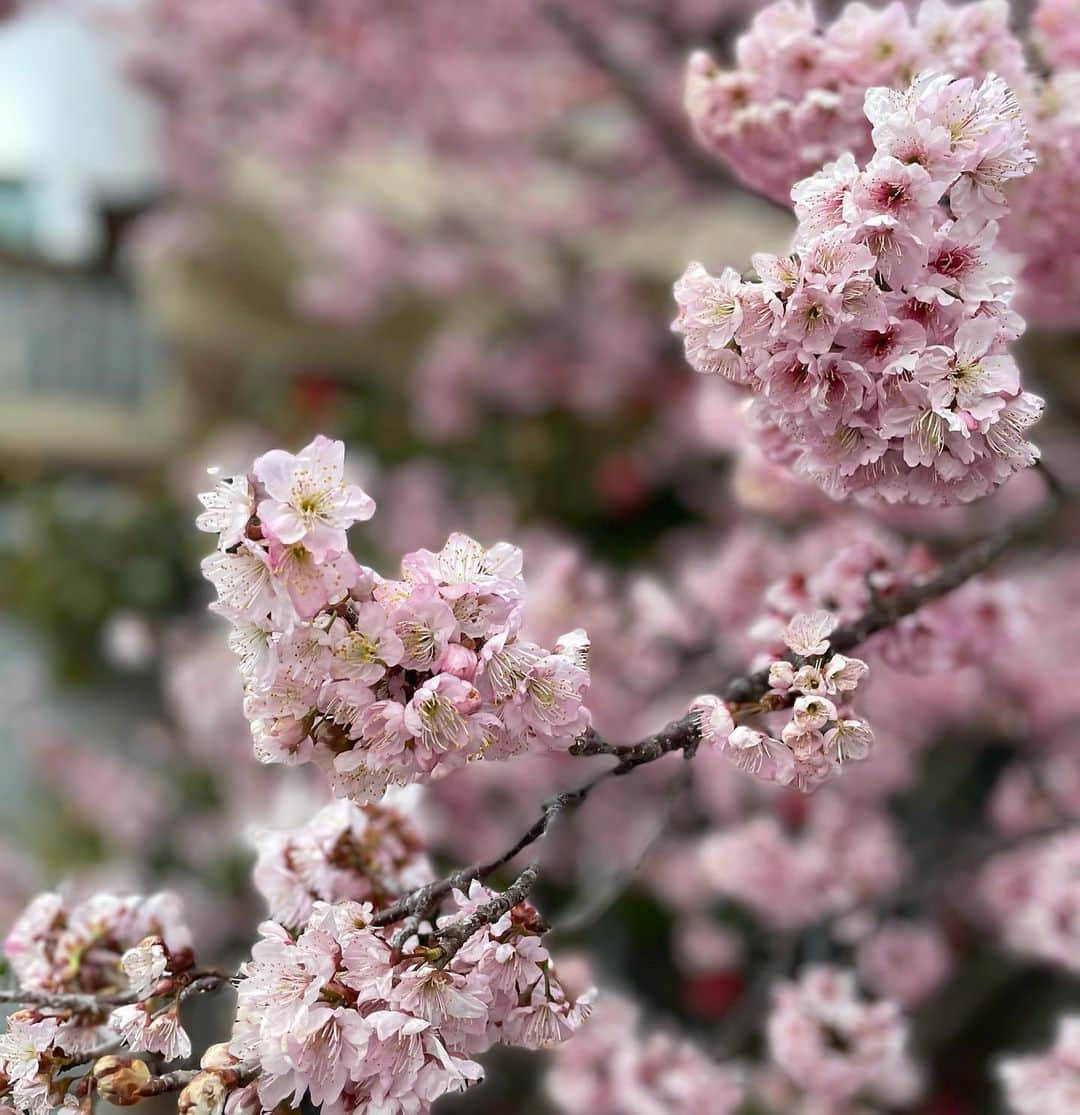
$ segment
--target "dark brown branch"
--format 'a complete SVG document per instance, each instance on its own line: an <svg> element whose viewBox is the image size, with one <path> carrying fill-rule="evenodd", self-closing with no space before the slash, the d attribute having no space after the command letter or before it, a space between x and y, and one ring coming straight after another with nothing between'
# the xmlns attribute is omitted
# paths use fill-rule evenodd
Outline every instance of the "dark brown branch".
<svg viewBox="0 0 1080 1115"><path fill-rule="evenodd" d="M130 993L103 994L58 992L16 987L7 989L0 989L0 1004L16 1004L23 1007L38 1007L51 1010L69 1011L80 1014L106 1014L116 1007L138 1002L138 997ZM215 991L229 982L233 978L228 973L209 971L187 976L190 981L183 986L178 993L179 1000L183 1001L193 995Z"/></svg>
<svg viewBox="0 0 1080 1115"><path fill-rule="evenodd" d="M610 756L618 762L577 789L559 794L544 804L540 816L507 851L487 863L475 864L409 893L377 915L373 924L386 925L428 912L453 889L467 887L472 880L485 879L515 859L524 850L543 838L558 815L583 803L597 786L613 777L619 777L677 751L692 759L701 740L696 718L687 714L633 746L614 745L590 728L570 750L577 756ZM982 539L941 568L937 574L884 600L877 598L863 618L835 630L830 638L831 648L840 654L855 648L872 635L892 625L988 569L1004 553L1047 526L1069 496L1047 467L1038 465L1047 488L1047 498L1036 510ZM735 679L725 688L725 700L736 705L756 705L768 690L768 670Z"/></svg>
<svg viewBox="0 0 1080 1115"><path fill-rule="evenodd" d="M433 908L439 901L454 889L465 889L474 880L486 878L508 864L522 851L542 838L556 817L566 810L575 807L585 800L595 785L607 778L613 772L604 772L577 790L560 793L543 805L540 816L505 853L486 863L478 863L460 870L409 893L376 915L372 923L377 926L389 925L404 918L422 915Z"/></svg>
<svg viewBox="0 0 1080 1115"><path fill-rule="evenodd" d="M1044 529L1053 518L1067 498L1065 489L1051 471L1040 462L1037 466L1047 487L1047 499L1031 513L981 539L925 580L901 590L890 596L876 598L866 613L853 623L837 628L830 637L830 649L837 653L846 653L856 648L873 635L892 626L905 617L914 613L927 604L946 595L977 575L989 569L1005 552ZM768 668L729 683L724 693L725 700L737 704L747 704L759 700L768 690Z"/></svg>
<svg viewBox="0 0 1080 1115"><path fill-rule="evenodd" d="M539 864L531 863L508 888L477 908L464 918L439 930L437 934L442 952L437 962L440 967L446 965L469 939L483 927L494 923L527 898L539 875Z"/></svg>

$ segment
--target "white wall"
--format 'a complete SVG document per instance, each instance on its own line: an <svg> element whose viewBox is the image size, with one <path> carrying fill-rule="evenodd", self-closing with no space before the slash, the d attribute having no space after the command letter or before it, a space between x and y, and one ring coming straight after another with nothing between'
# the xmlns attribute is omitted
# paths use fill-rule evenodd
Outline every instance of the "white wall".
<svg viewBox="0 0 1080 1115"><path fill-rule="evenodd" d="M0 26L0 177L26 180L30 186L35 245L42 255L59 262L78 262L94 256L102 236L94 212L101 200L129 201L145 196L159 181L156 147L156 121L151 106L125 83L120 67L118 36L91 13L102 7L101 0L52 4L45 0ZM123 8L136 0L111 0L112 6Z"/></svg>

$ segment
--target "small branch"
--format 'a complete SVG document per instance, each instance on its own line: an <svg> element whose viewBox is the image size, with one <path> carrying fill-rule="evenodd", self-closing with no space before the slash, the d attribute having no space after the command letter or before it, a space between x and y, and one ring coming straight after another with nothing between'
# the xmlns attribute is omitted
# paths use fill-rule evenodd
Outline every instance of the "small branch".
<svg viewBox="0 0 1080 1115"><path fill-rule="evenodd" d="M203 1070L197 1069L182 1069L154 1077L139 1088L139 1096L145 1098L180 1091L190 1083Z"/></svg>
<svg viewBox="0 0 1080 1115"><path fill-rule="evenodd" d="M631 884L642 866L668 829L675 814L675 808L690 785L690 768L685 765L669 784L663 809L652 831L638 854L630 864L610 876L603 885L587 889L580 903L565 913L552 927L552 934L564 934L577 932L593 923L608 909Z"/></svg>
<svg viewBox="0 0 1080 1115"><path fill-rule="evenodd" d="M236 977L230 974L222 972L208 972L199 976L180 991L178 997L178 1002L183 1002L190 997L216 991L228 984Z"/></svg>
<svg viewBox="0 0 1080 1115"><path fill-rule="evenodd" d="M181 1069L153 1077L139 1088L138 1096L145 1098L181 1091L196 1078L202 1076L218 1077L226 1089L231 1090L244 1086L256 1078L262 1070L258 1061L252 1060L238 1063L232 1066L214 1069Z"/></svg>
<svg viewBox="0 0 1080 1115"><path fill-rule="evenodd" d="M26 988L0 989L0 1003L16 1004L26 1007L40 1007L46 1009L71 1011L79 1013L100 1013L108 1011L113 1007L135 1001L131 995L120 995L101 997L86 993L71 993L51 992Z"/></svg>
<svg viewBox="0 0 1080 1115"><path fill-rule="evenodd" d="M608 777L610 772L605 772L577 790L561 793L544 804L539 818L507 851L492 861L474 864L424 886L406 895L376 915L371 924L377 926L386 926L403 919L420 915L430 910L444 897L454 889L465 889L472 881L485 878L509 863L522 851L543 837L556 817L567 809L574 807L583 802L595 785Z"/></svg>
<svg viewBox="0 0 1080 1115"><path fill-rule="evenodd" d="M474 934L484 927L493 924L527 898L539 875L539 864L533 863L528 866L508 888L474 910L464 918L440 929L437 934L443 954L436 963L441 967L445 966Z"/></svg>
<svg viewBox="0 0 1080 1115"><path fill-rule="evenodd" d="M53 992L28 988L0 989L0 1004L15 1004L22 1007L36 1007L49 1010L66 1011L82 1014L104 1014L116 1007L138 1002L138 997L130 993L122 993L95 995L90 993ZM179 1000L183 1001L192 995L214 991L228 983L233 977L225 972L198 972L178 993Z"/></svg>
<svg viewBox="0 0 1080 1115"><path fill-rule="evenodd" d="M854 622L837 628L830 637L830 649L836 653L845 653L856 648L873 635L894 625L902 619L957 588L973 577L987 570L1008 550L1042 530L1056 514L1068 498L1068 494L1058 478L1040 461L1036 466L1044 479L1048 497L1036 510L978 541L926 580L910 586L889 597L877 597L864 615ZM729 684L724 693L725 700L738 704L751 703L760 699L768 690L769 669L765 668ZM789 661L796 661L795 656L789 655Z"/></svg>

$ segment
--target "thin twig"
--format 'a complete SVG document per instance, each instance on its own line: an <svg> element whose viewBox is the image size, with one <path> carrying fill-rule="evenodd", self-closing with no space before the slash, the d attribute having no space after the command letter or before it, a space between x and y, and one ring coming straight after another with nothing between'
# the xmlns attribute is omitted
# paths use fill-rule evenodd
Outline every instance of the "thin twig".
<svg viewBox="0 0 1080 1115"><path fill-rule="evenodd" d="M129 1005L139 1001L139 997L129 992L96 995L91 993L54 992L37 989L16 987L0 990L0 1004L17 1004L23 1007L36 1007L48 1010L66 1011L81 1014L104 1014L119 1006ZM225 972L201 972L179 991L178 998L182 1001L193 995L214 991L230 982L233 977Z"/></svg>
<svg viewBox="0 0 1080 1115"><path fill-rule="evenodd" d="M190 1083L203 1070L197 1069L181 1069L154 1077L141 1086L138 1093L140 1097L145 1098L180 1091Z"/></svg>
<svg viewBox="0 0 1080 1115"><path fill-rule="evenodd" d="M256 1059L237 1063L230 1067L215 1069L180 1069L151 1078L139 1090L140 1097L145 1098L181 1091L197 1077L205 1074L219 1077L222 1083L230 1090L244 1086L256 1078L261 1073L261 1065Z"/></svg>
<svg viewBox="0 0 1080 1115"><path fill-rule="evenodd" d="M511 885L484 904L480 905L467 916L438 930L437 935L443 953L436 963L441 967L445 966L473 935L485 926L493 924L528 897L539 876L539 864L533 863L526 867Z"/></svg>
<svg viewBox="0 0 1080 1115"><path fill-rule="evenodd" d="M371 922L376 926L384 926L431 909L440 899L455 889L465 889L472 881L485 878L505 866L522 851L543 837L557 816L584 801L597 783L606 779L611 772L604 772L587 784L574 791L561 793L544 804L539 818L509 849L497 858L486 863L478 863L414 890L377 914Z"/></svg>
<svg viewBox="0 0 1080 1115"><path fill-rule="evenodd" d="M1048 498L1034 511L975 543L928 578L886 597L877 597L862 617L850 624L837 628L830 637L830 649L836 653L845 653L857 647L873 635L894 625L900 620L950 592L990 567L1008 550L1044 529L1068 498L1068 494L1058 478L1040 461L1036 466L1044 479ZM729 683L724 694L726 700L737 704L750 703L760 699L768 690L769 669L764 669Z"/></svg>
<svg viewBox="0 0 1080 1115"><path fill-rule="evenodd" d="M108 1011L115 1006L122 1005L135 1001L131 995L97 996L87 993L64 993L25 988L0 989L0 1003L11 1003L29 1007L38 1007L46 1009L72 1011L80 1013L99 1013Z"/></svg>
<svg viewBox="0 0 1080 1115"><path fill-rule="evenodd" d="M646 860L667 831L676 812L676 806L690 785L690 769L685 764L677 776L670 781L665 798L664 806L651 833L638 854L630 864L613 874L600 886L587 888L580 904L566 912L553 926L551 932L556 935L577 932L595 922L620 896L631 884Z"/></svg>

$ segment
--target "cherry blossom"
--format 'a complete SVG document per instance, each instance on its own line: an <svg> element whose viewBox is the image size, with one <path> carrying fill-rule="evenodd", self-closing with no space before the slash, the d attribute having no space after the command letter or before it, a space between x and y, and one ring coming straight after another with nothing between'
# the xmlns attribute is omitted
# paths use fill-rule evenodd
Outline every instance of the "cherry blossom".
<svg viewBox="0 0 1080 1115"><path fill-rule="evenodd" d="M258 518L266 536L284 547L301 544L318 565L347 551L346 530L356 522L369 520L375 511L374 501L357 486L344 481L344 444L319 436L295 456L279 449L260 456L253 464L253 476L266 494L257 505ZM246 480L242 477L234 483L241 489L249 487ZM226 549L231 543L224 537L221 542ZM215 530L204 521L201 529Z"/></svg>
<svg viewBox="0 0 1080 1115"><path fill-rule="evenodd" d="M687 358L698 371L721 374L750 392L749 423L771 456L818 483L835 498L850 494L899 502L947 504L976 500L1039 457L1023 433L1041 414L1042 400L1021 390L1018 371L1006 348L1022 332L1022 323L1010 306L1013 283L990 256L1006 183L1030 173L1034 160L1015 96L998 77L981 82L927 73L901 92L881 87L866 91L865 112L873 127L874 156L863 169L843 158L796 185L793 194L799 224L790 258L754 256L756 278L741 285L747 296L770 305L769 316L758 325L716 331L717 314L730 324L732 314L715 308L734 296L730 272L716 280L694 263L675 287L679 313L673 328L684 336ZM912 130L950 139L926 165L902 161Z"/></svg>
<svg viewBox="0 0 1080 1115"><path fill-rule="evenodd" d="M313 1103L360 1111L375 1103L393 1110L424 1111L441 1095L467 1088L484 1075L473 1057L499 1042L537 1048L561 1041L578 1029L588 1012L588 996L573 1001L559 982L539 938L536 912L521 905L472 935L440 964L439 951L423 944L435 927L421 923L396 945L393 928L379 929L372 924L373 906L347 901L334 904L316 902L306 926L294 937L274 921L265 923L243 974L230 1052L238 1059L255 1057L263 1067L257 1087L264 1107L309 1095ZM476 883L467 894L456 894L457 912L438 919L442 933L492 895Z"/></svg>
<svg viewBox="0 0 1080 1115"><path fill-rule="evenodd" d="M1068 1115L1080 1102L1080 1017L1066 1016L1060 1021L1056 1042L1044 1056L1011 1057L1002 1061L997 1068L1010 1110L1017 1115Z"/></svg>
<svg viewBox="0 0 1080 1115"><path fill-rule="evenodd" d="M551 652L521 637L523 584L521 551L503 542L489 549L458 532L439 553L421 549L403 557L400 580L387 580L357 562L347 550L346 528L370 515L374 505L364 493L344 481L344 444L318 437L297 456L275 450L256 460L251 476L232 485L250 492L252 506L243 539L235 540L231 526L219 538L219 551L204 561L204 572L219 591L215 609L230 618L245 684L245 708L260 760L291 765L315 762L328 772L337 795L358 800L381 797L388 785L423 781L478 758L497 760L527 749L565 750L590 724L583 700L588 684L584 636L573 632Z"/></svg>
<svg viewBox="0 0 1080 1115"><path fill-rule="evenodd" d="M627 1110L658 1115L676 1109L691 1109L706 1115L736 1115L743 1098L738 1071L715 1062L691 1042L657 1030L639 1036L640 1019L633 1005L617 996L606 994L579 1036L559 1049L546 1079L546 1089L557 1110L565 1115L616 1115Z"/></svg>
<svg viewBox="0 0 1080 1115"><path fill-rule="evenodd" d="M433 873L424 850L424 842L407 815L385 803L356 804L341 800L323 807L301 828L283 831L260 830L252 835L258 853L252 879L268 905L270 918L288 927L300 927L308 921L316 902L367 901L379 909L401 894L431 881Z"/></svg>

